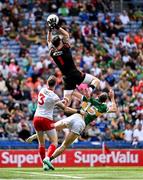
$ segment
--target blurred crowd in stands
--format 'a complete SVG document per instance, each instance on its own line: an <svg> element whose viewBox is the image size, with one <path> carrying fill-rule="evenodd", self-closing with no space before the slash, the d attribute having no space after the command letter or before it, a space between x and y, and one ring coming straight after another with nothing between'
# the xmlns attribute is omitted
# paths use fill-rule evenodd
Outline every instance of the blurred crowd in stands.
<svg viewBox="0 0 143 180"><path fill-rule="evenodd" d="M0 3L0 90L0 138L5 139L17 139L24 140L34 133L32 122L33 115L36 109L37 95L42 86L45 86L47 78L52 74L56 75L58 84L56 88L56 92L62 99L63 91L62 74L52 60L48 53L48 47L46 41L47 26L46 19L49 13L57 13L60 17L60 25L70 32L70 41L74 60L78 68L85 72L92 74L101 80L101 91L106 91L106 85L108 84L115 90L116 101L118 105L118 110L117 114L107 114L97 119L90 124L79 139L81 141L124 140L135 144L143 140L143 13L141 10L135 11L125 11L118 13L112 13L112 4L110 0L76 0L67 0L63 1L49 0L37 0L33 1L19 0L1 0ZM58 120L66 117L63 112L56 108L55 111L55 119ZM71 107L79 107L79 102L74 98ZM81 91L85 89L86 85L82 84L79 88ZM100 93L97 89L93 94L95 97ZM66 135L67 130L63 131Z"/></svg>

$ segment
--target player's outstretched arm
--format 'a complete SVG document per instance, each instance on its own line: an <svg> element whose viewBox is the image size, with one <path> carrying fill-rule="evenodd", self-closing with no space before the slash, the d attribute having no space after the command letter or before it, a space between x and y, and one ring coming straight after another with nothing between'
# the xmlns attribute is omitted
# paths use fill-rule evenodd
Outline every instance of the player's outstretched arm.
<svg viewBox="0 0 143 180"><path fill-rule="evenodd" d="M49 46L52 40L52 30L49 28L47 35L47 42Z"/></svg>
<svg viewBox="0 0 143 180"><path fill-rule="evenodd" d="M114 96L114 92L115 91L111 90L110 89L109 96L111 100L112 104L109 108L109 111L107 112L111 113L109 112L113 113L111 112L117 112L117 107Z"/></svg>
<svg viewBox="0 0 143 180"><path fill-rule="evenodd" d="M52 30L57 26L56 23L56 19L55 18L51 18L49 21L47 17L48 28L47 41L48 45L51 43L52 39Z"/></svg>
<svg viewBox="0 0 143 180"><path fill-rule="evenodd" d="M66 105L61 102L63 101L58 101L56 104L57 106L64 110L65 113L69 114L80 113L80 111L76 109L64 106Z"/></svg>
<svg viewBox="0 0 143 180"><path fill-rule="evenodd" d="M60 26L59 31L64 37L69 38L69 34L66 30L61 27Z"/></svg>

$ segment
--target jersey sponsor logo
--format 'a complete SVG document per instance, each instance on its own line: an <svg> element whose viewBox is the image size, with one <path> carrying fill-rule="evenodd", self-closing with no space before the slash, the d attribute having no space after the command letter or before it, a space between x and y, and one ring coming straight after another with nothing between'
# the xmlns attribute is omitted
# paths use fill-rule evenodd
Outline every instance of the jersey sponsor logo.
<svg viewBox="0 0 143 180"><path fill-rule="evenodd" d="M63 52L61 51L57 51L53 53L53 56L59 56L63 54Z"/></svg>

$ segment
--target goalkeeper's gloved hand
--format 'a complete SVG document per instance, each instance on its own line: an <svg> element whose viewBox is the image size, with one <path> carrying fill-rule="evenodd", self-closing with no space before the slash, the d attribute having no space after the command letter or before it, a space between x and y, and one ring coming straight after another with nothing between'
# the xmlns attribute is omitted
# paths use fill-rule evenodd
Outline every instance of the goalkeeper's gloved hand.
<svg viewBox="0 0 143 180"><path fill-rule="evenodd" d="M61 27L57 24L56 23L56 19L54 18L52 19L50 19L48 23L50 28L53 30L53 29L57 29L57 30Z"/></svg>
<svg viewBox="0 0 143 180"><path fill-rule="evenodd" d="M48 28L49 26L49 30L51 33L54 28L53 27L49 25Z"/></svg>
<svg viewBox="0 0 143 180"><path fill-rule="evenodd" d="M60 26L57 24L55 24L55 29L59 30Z"/></svg>
<svg viewBox="0 0 143 180"><path fill-rule="evenodd" d="M56 18L51 18L48 22L49 25L56 24Z"/></svg>

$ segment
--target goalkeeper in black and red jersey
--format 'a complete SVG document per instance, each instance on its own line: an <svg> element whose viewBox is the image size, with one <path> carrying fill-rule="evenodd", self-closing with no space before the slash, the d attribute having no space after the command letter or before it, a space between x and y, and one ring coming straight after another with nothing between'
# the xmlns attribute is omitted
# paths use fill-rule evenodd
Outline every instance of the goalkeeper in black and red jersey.
<svg viewBox="0 0 143 180"><path fill-rule="evenodd" d="M61 27L58 26L58 24L56 24L56 19L52 18L49 23L48 21L49 29L47 37L47 41L49 46L50 52L50 54L56 64L61 71L63 75L64 83L64 98L66 102L66 104L69 104L73 91L76 87L76 86L81 84L82 83L90 84L89 85L91 90L96 87L98 88L100 81L99 79L89 74L85 73L83 73L76 68L78 67L76 67L73 59L69 41L69 33ZM52 31L54 30L56 29L58 33L62 35L62 38L58 35L54 37L52 37Z"/></svg>

